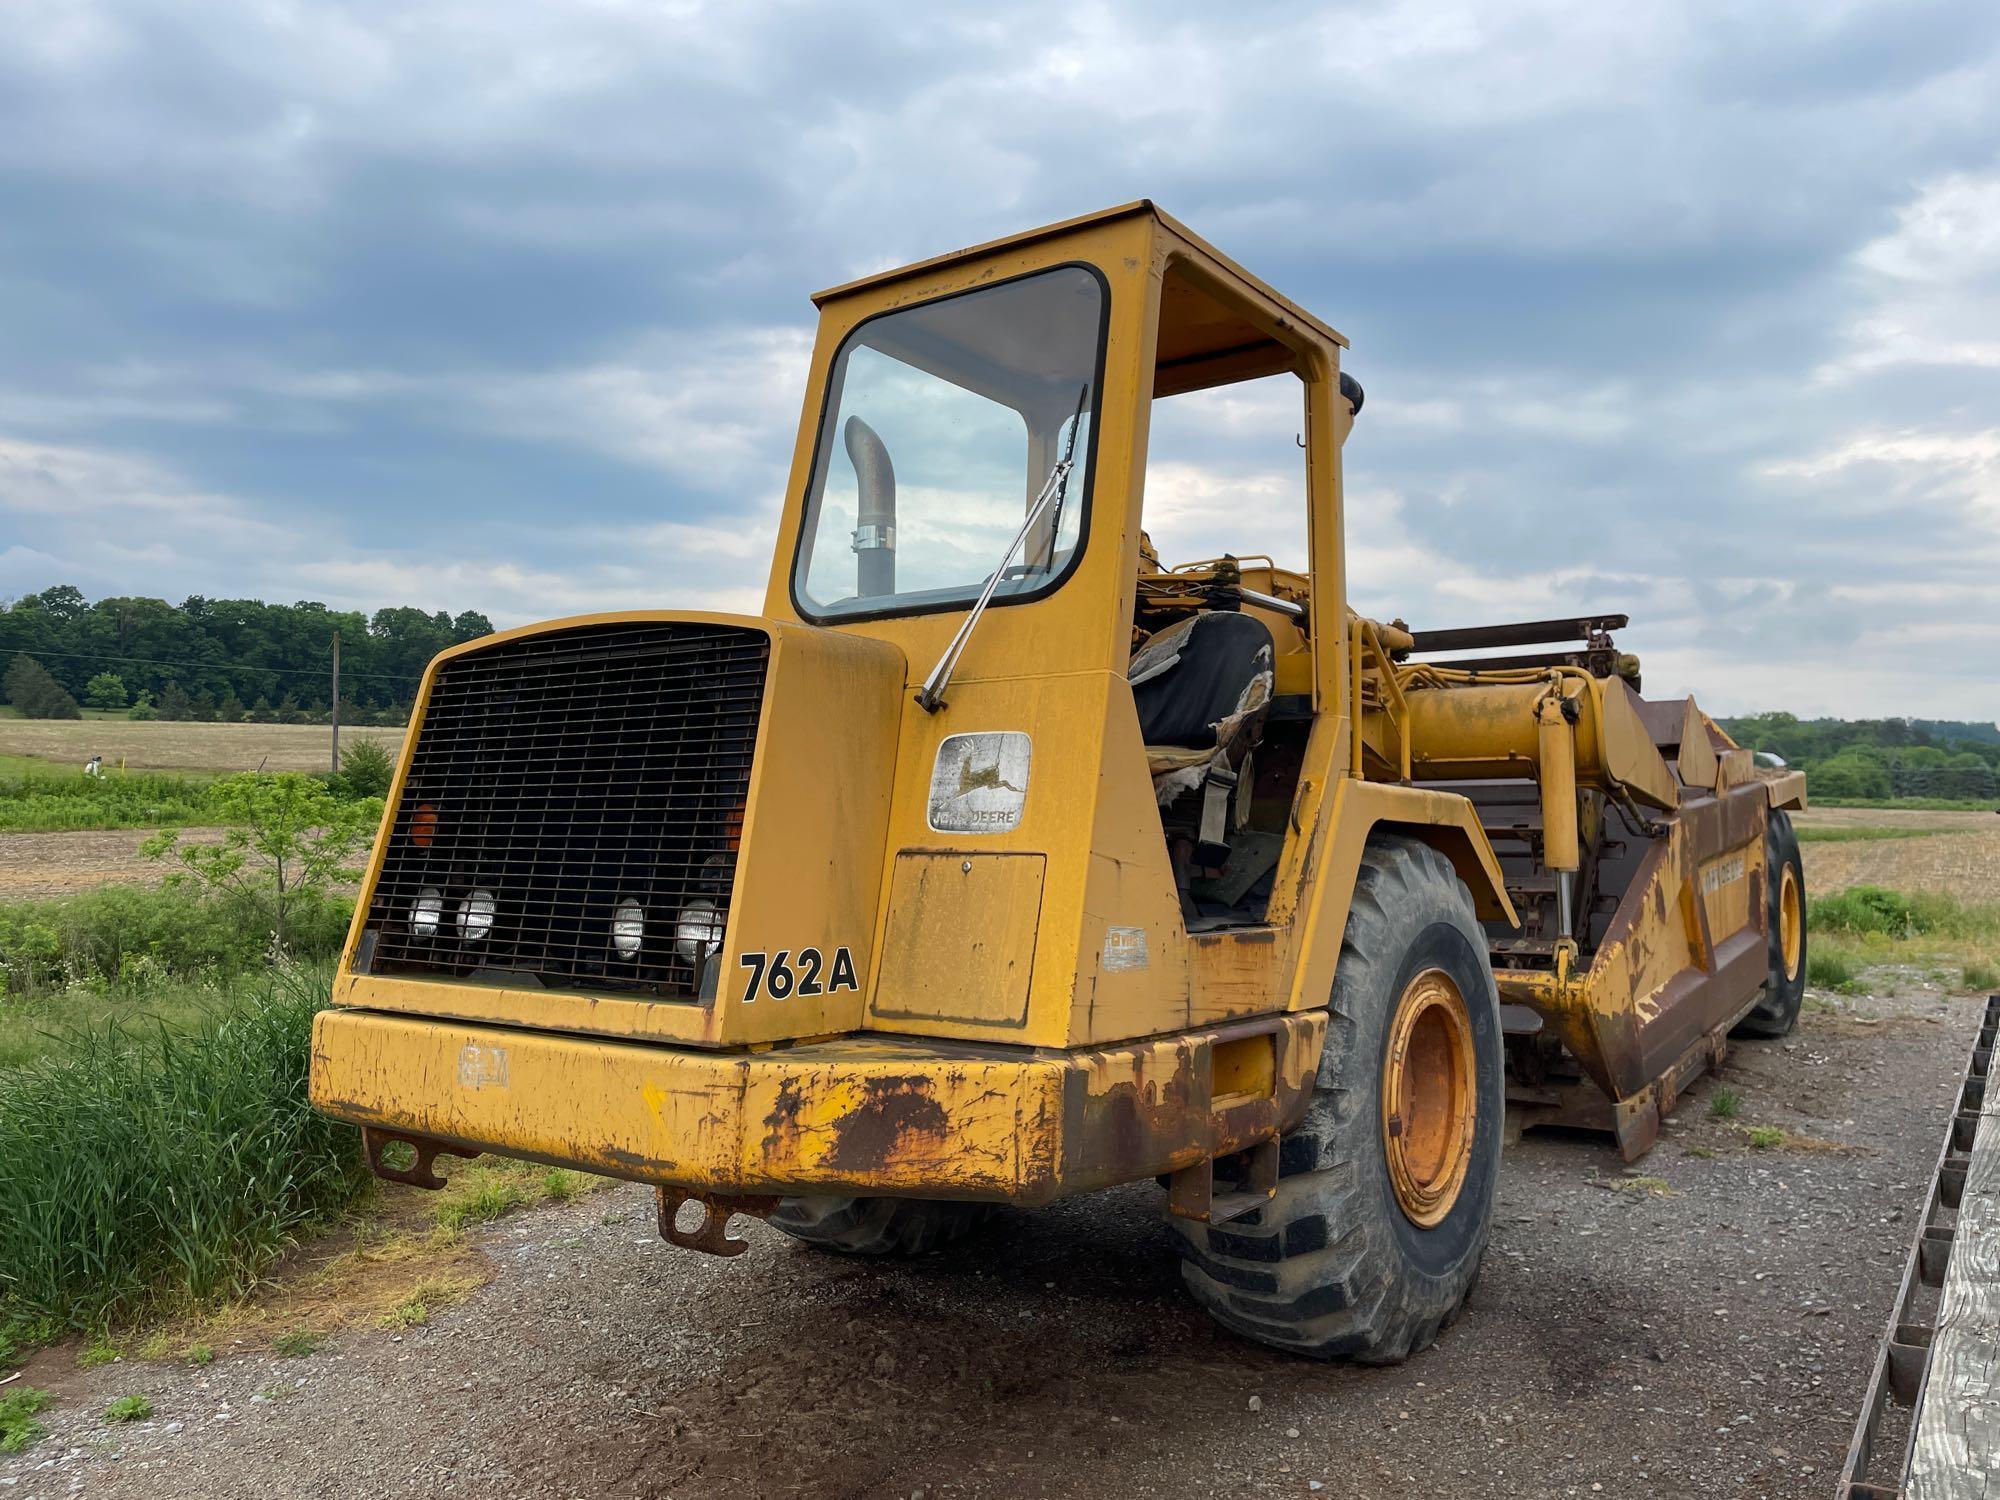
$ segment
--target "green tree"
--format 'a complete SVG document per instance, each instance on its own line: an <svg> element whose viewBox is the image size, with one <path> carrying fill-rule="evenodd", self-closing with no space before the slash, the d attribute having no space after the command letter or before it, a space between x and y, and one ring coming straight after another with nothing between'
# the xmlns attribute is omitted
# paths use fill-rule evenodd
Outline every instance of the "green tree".
<svg viewBox="0 0 2000 1500"><path fill-rule="evenodd" d="M81 712L76 700L38 661L22 652L14 657L4 676L4 688L7 700L25 717L37 719L80 719Z"/></svg>
<svg viewBox="0 0 2000 1500"><path fill-rule="evenodd" d="M184 721L193 717L193 705L189 696L177 681L168 681L159 696L157 706L158 718L170 721Z"/></svg>
<svg viewBox="0 0 2000 1500"><path fill-rule="evenodd" d="M1812 766L1807 775L1808 792L1820 796L1842 798L1887 798L1891 792L1890 778L1886 769L1874 761L1857 753L1849 752Z"/></svg>
<svg viewBox="0 0 2000 1500"><path fill-rule="evenodd" d="M384 798L388 793L394 772L394 762L386 749L376 742L366 739L353 741L342 753L340 761L341 770L333 780L333 788L337 794L353 798Z"/></svg>
<svg viewBox="0 0 2000 1500"><path fill-rule="evenodd" d="M289 919L302 901L315 900L360 877L355 862L370 844L383 809L380 799L341 801L318 779L298 772L249 772L219 780L210 791L213 814L232 823L220 842L183 842L181 829L164 830L142 844L143 853L154 859L174 858L181 867L167 878L172 884L189 884L215 897L232 896L251 901L270 924L274 954L285 951Z"/></svg>
<svg viewBox="0 0 2000 1500"><path fill-rule="evenodd" d="M107 671L96 674L90 678L86 688L85 702L94 708L113 711L125 708L128 702L128 693L122 677L115 673Z"/></svg>

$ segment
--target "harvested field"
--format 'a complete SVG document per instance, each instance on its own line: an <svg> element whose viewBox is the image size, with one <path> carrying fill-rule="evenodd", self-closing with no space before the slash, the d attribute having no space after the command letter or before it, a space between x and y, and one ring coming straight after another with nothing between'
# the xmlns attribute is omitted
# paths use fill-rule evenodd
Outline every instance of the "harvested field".
<svg viewBox="0 0 2000 1500"><path fill-rule="evenodd" d="M147 858L139 852L141 844L158 830L128 829L107 831L39 833L0 833L0 901L35 900L74 895L103 884L154 884L177 865ZM189 829L185 836L193 842L220 839L223 829Z"/></svg>
<svg viewBox="0 0 2000 1500"><path fill-rule="evenodd" d="M102 720L66 721L0 719L0 755L28 756L54 764L80 766L92 755L102 755L107 767L191 771L235 772L251 770L325 771L329 768L329 727L322 725L274 725ZM342 745L366 738L396 754L404 737L401 728L342 728Z"/></svg>
<svg viewBox="0 0 2000 1500"><path fill-rule="evenodd" d="M1801 847L1808 890L1814 894L1826 894L1855 885L1878 885L1902 891L1941 891L1968 903L2000 902L2000 817L1992 813L1912 811L1836 808L1810 810L1796 818L1801 828L1893 828L1900 831L1930 830L1910 837L1837 843L1807 842Z"/></svg>

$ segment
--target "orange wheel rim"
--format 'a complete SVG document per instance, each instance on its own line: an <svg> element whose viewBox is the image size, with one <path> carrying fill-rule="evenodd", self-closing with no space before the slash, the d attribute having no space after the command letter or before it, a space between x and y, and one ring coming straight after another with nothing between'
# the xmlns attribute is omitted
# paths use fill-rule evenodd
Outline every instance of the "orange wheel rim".
<svg viewBox="0 0 2000 1500"><path fill-rule="evenodd" d="M1390 1179L1400 1208L1415 1225L1428 1228L1440 1223L1453 1208L1469 1169L1476 1123L1477 1082L1470 1016L1459 987L1441 970L1431 969L1416 976L1401 995L1392 1021L1383 1078L1383 1143Z"/></svg>
<svg viewBox="0 0 2000 1500"><path fill-rule="evenodd" d="M1795 869L1787 863L1782 869L1779 898L1779 935L1784 975L1787 981L1797 980L1802 958L1804 929L1800 884Z"/></svg>

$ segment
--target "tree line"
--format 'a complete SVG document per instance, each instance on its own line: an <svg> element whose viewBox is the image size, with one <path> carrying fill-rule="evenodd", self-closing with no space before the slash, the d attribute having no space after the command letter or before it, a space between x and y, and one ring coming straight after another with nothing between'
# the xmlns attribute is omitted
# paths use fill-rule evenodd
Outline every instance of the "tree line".
<svg viewBox="0 0 2000 1500"><path fill-rule="evenodd" d="M340 633L342 714L353 722L405 722L423 668L440 650L493 632L489 618L475 611L451 614L398 606L367 614L304 601L288 605L190 596L177 605L153 597L114 597L91 602L74 586L61 585L0 605L0 658L9 702L24 691L42 716L73 716L77 705L132 711L143 717L240 720L303 721L325 718L331 706L331 658L334 633Z"/></svg>
<svg viewBox="0 0 2000 1500"><path fill-rule="evenodd" d="M1802 720L1786 712L1770 712L1717 721L1739 744L1776 754L1807 772L1809 792L1820 796L1865 799L1923 797L1977 800L2000 800L2000 727L1990 723L1890 718L1852 721L1833 719Z"/></svg>

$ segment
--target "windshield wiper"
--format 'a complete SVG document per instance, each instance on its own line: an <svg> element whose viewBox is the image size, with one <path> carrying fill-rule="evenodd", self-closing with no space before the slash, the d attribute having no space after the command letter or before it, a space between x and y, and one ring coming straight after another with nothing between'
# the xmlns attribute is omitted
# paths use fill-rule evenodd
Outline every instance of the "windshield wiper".
<svg viewBox="0 0 2000 1500"><path fill-rule="evenodd" d="M1022 543L1052 503L1056 503L1058 515L1074 460L1076 442L1089 385L1082 386L1062 457L1054 464L1024 521L993 570L964 621L914 697L919 705L932 714L946 706L943 695L957 661ZM1052 529L1049 541L1049 565L1053 566L1056 538Z"/></svg>

